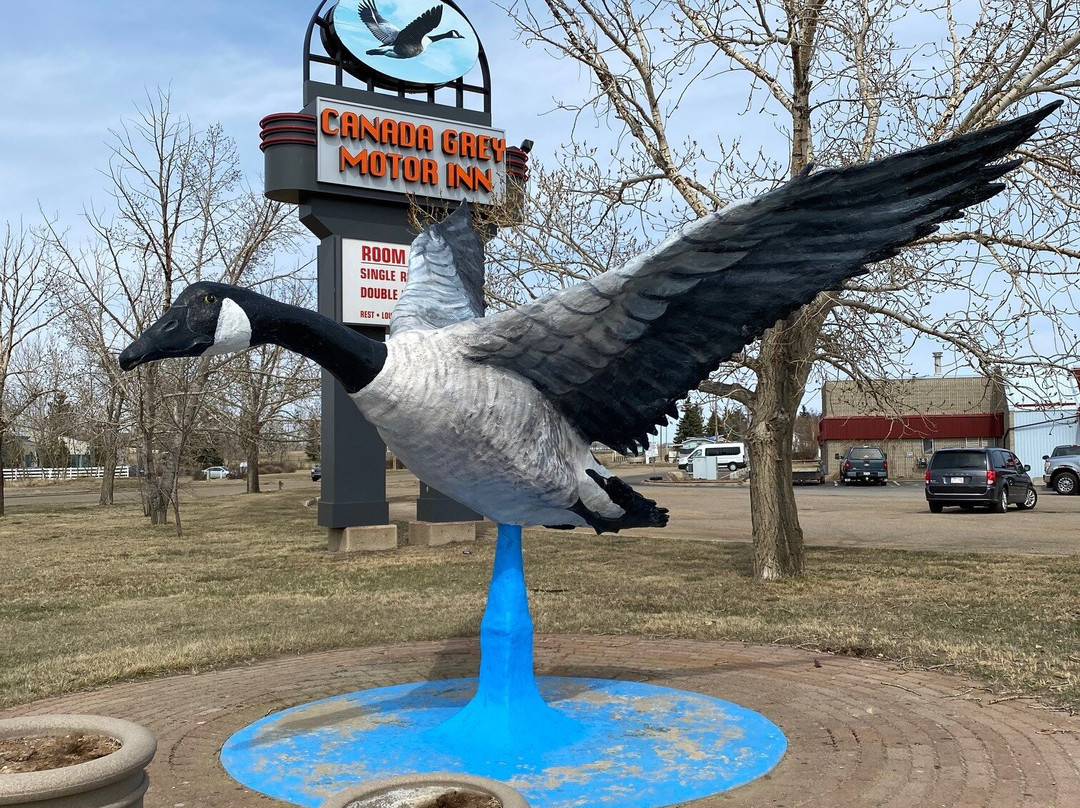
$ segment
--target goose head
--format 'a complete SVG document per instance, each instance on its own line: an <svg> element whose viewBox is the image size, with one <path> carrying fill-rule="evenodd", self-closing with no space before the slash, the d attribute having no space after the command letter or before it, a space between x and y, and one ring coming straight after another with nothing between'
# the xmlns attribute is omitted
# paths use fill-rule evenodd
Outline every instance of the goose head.
<svg viewBox="0 0 1080 808"><path fill-rule="evenodd" d="M362 389L380 373L386 361L387 349L382 342L371 339L328 317L304 308L280 302L250 290L220 283L198 282L186 288L164 314L119 355L120 368L127 371L145 363L172 357L195 357L228 353L267 343L276 344L307 357L331 373L350 394Z"/></svg>
<svg viewBox="0 0 1080 808"><path fill-rule="evenodd" d="M453 29L447 32L434 35L430 37L431 41L439 41L447 39L464 39L465 37L455 29Z"/></svg>
<svg viewBox="0 0 1080 808"><path fill-rule="evenodd" d="M244 349L252 345L252 323L239 298L243 290L217 283L199 282L186 288L163 315L120 354L119 362L122 369L129 370L148 362L171 357L191 357L220 354Z"/></svg>

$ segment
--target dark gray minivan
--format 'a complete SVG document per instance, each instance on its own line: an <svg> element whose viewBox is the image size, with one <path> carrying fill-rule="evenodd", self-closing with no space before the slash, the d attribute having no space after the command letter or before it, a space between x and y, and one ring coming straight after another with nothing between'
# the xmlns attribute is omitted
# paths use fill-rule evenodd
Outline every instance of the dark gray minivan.
<svg viewBox="0 0 1080 808"><path fill-rule="evenodd" d="M931 512L940 513L945 505L956 505L969 510L978 505L986 505L1002 514L1009 504L1015 504L1019 510L1027 510L1036 507L1037 494L1029 474L1030 466L1024 465L1010 450L999 448L956 448L938 450L932 457L925 475L925 495Z"/></svg>

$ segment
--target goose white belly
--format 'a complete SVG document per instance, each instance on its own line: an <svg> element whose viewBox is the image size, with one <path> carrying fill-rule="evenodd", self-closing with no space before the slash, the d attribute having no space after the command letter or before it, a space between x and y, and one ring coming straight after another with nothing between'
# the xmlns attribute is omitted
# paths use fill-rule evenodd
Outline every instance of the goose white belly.
<svg viewBox="0 0 1080 808"><path fill-rule="evenodd" d="M454 327L433 331L408 331L387 341L388 354L382 370L370 384L351 396L368 420L376 427L386 443L422 481L491 519L504 524L539 525L585 525L583 518L566 510L581 499L589 509L614 518L622 513L585 474L586 467L608 474L595 462L585 441L529 382L509 371L465 360L457 346Z"/></svg>

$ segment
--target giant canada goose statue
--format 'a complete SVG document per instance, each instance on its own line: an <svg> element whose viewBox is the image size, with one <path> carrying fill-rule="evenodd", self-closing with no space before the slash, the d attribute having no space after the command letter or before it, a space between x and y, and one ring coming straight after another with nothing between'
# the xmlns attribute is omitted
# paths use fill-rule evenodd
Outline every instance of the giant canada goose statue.
<svg viewBox="0 0 1080 808"><path fill-rule="evenodd" d="M1002 189L997 180L1021 161L1003 161L1058 103L1011 121L859 167L803 173L772 192L690 222L624 266L521 307L483 316L483 248L465 205L414 240L408 283L393 314L388 342L373 341L321 315L232 286L200 282L186 288L166 313L119 356L125 371L160 358L224 353L270 342L306 355L335 376L390 447L421 480L496 522L507 525L590 526L599 532L666 525L668 513L602 467L589 452L593 440L621 450L648 443L648 434L676 412L676 402L724 360L823 290L835 289L852 277Z"/></svg>

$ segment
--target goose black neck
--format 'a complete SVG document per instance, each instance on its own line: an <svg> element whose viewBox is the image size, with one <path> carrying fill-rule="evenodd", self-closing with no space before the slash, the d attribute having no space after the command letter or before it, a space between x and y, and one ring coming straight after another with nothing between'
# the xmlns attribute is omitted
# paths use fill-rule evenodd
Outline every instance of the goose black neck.
<svg viewBox="0 0 1080 808"><path fill-rule="evenodd" d="M366 337L327 317L304 308L278 302L250 292L240 303L250 319L252 330L252 343L274 343L311 359L338 379L348 393L355 393L370 383L381 370L386 360L387 350L384 343Z"/></svg>

